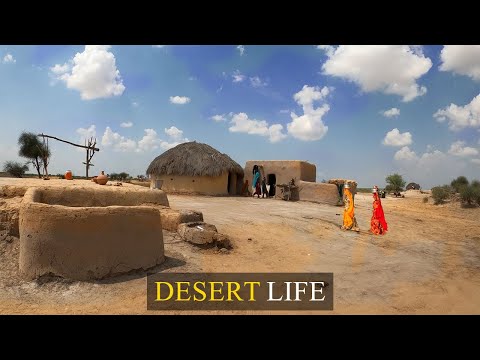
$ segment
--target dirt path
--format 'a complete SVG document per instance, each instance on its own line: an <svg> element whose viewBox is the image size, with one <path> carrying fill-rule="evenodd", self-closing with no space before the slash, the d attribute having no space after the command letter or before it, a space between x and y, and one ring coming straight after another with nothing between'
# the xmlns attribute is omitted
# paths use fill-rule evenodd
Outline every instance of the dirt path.
<svg viewBox="0 0 480 360"><path fill-rule="evenodd" d="M359 193L356 197L356 216L362 230L359 234L339 230L342 208L303 202L289 202L269 199L201 197L169 195L171 207L178 209L195 209L203 212L205 221L216 225L219 231L232 237L236 249L227 254L216 253L212 250L200 250L180 240L172 233L164 232L167 262L153 271L250 272L333 272L335 279L335 300L333 313L344 314L457 314L480 313L480 226L477 220L480 216L480 209L463 209L453 205L435 206L423 203L418 196L402 199L388 198L382 200L390 231L386 236L376 237L367 233L371 212L371 197ZM146 285L145 272L121 276L112 280L93 283L54 281L42 284L35 282L22 282L9 259L18 256L18 242L0 243L0 313L64 313L68 314L99 313L132 314L147 313L145 295Z"/></svg>

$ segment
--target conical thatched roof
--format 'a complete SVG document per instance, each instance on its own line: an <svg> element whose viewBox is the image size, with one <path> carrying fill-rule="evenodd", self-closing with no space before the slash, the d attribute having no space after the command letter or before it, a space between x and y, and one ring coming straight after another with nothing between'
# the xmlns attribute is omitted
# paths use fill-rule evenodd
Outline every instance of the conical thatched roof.
<svg viewBox="0 0 480 360"><path fill-rule="evenodd" d="M149 175L206 176L218 176L227 171L242 175L242 177L244 172L241 166L233 160L227 155L221 153L212 147L206 144L194 142L181 143L173 148L166 151L154 159L149 166L146 172Z"/></svg>

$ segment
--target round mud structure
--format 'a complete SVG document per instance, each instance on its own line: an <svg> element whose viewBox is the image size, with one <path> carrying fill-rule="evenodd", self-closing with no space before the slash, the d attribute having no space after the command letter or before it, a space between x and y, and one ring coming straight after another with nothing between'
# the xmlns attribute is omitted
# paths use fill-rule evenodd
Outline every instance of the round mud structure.
<svg viewBox="0 0 480 360"><path fill-rule="evenodd" d="M153 207L137 205L138 197L132 197L131 206L127 205L129 196L122 195L106 189L44 188L31 188L25 194L20 211L20 249L19 264L21 273L28 279L33 279L44 275L51 274L75 280L86 280L99 279L137 269L147 269L163 262L165 258L160 211Z"/></svg>

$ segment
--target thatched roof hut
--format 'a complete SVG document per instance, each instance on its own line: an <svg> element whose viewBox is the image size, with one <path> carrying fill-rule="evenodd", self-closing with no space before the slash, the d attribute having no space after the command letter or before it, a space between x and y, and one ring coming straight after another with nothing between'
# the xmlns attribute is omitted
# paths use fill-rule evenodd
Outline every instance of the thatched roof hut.
<svg viewBox="0 0 480 360"><path fill-rule="evenodd" d="M421 188L419 184L412 182L413 183L409 183L406 187L406 190L420 190L420 188Z"/></svg>
<svg viewBox="0 0 480 360"><path fill-rule="evenodd" d="M166 151L154 159L149 166L146 172L149 175L161 175L194 176L205 176L216 177L221 175L226 172L233 173L243 177L244 172L242 167L227 155L221 153L209 145L193 141L180 144L173 148Z"/></svg>

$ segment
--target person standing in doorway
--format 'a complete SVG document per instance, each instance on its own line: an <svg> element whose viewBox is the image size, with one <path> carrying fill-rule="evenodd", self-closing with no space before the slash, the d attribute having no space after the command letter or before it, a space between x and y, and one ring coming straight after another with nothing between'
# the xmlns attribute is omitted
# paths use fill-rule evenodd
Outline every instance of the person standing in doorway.
<svg viewBox="0 0 480 360"><path fill-rule="evenodd" d="M256 171L254 175L253 182L252 186L253 184L254 191L252 196L253 198L256 194L258 198L259 198L261 194L260 179L260 173L257 166L257 168Z"/></svg>
<svg viewBox="0 0 480 360"><path fill-rule="evenodd" d="M262 184L262 197L263 199L266 195L267 199L269 197L266 183L266 179L267 178L263 177Z"/></svg>

